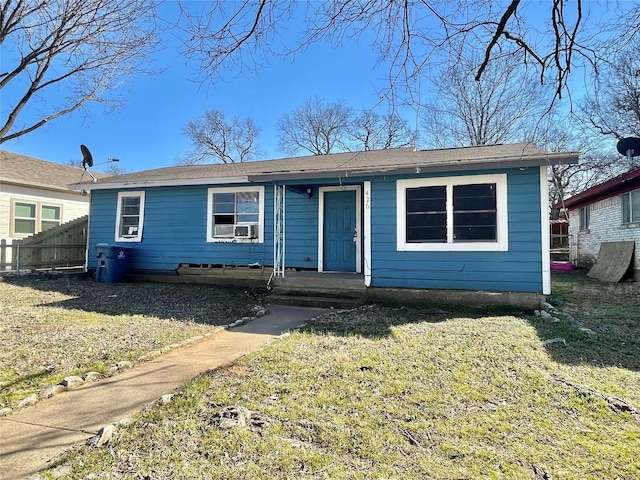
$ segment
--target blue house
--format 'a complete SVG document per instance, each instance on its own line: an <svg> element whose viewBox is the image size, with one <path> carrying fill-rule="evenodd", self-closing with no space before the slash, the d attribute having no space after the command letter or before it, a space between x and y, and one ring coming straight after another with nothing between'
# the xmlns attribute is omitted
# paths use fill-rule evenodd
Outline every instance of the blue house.
<svg viewBox="0 0 640 480"><path fill-rule="evenodd" d="M430 292L432 300L463 299L465 292L483 296L483 304L512 292L506 303L537 303L542 295L550 293L550 278L547 168L552 165L578 162L578 152L549 153L529 143L430 150L407 148L301 157L244 163L169 167L121 175L70 186L75 190L91 190L87 270L97 269L96 245L104 243L132 248L128 272L140 275L187 275L195 273L233 277L253 275L265 284L303 272L327 278L334 274L349 275L369 293L385 292L392 297Z"/></svg>

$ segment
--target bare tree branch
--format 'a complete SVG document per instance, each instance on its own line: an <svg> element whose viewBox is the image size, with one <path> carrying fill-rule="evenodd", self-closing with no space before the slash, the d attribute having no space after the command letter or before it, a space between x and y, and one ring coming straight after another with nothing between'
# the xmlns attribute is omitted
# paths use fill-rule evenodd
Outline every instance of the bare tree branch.
<svg viewBox="0 0 640 480"><path fill-rule="evenodd" d="M588 90L578 109L577 117L585 125L602 135L612 136L618 139L628 136L640 136L640 59L637 54L640 48L640 36L627 43L625 49L611 56L611 61L604 65L600 74L595 79L592 88Z"/></svg>
<svg viewBox="0 0 640 480"><path fill-rule="evenodd" d="M348 129L351 140L347 148L352 151L364 151L416 146L418 139L418 132L411 129L406 121L401 118L396 114L392 113L383 116L373 111L369 110L363 112L351 121Z"/></svg>
<svg viewBox="0 0 640 480"><path fill-rule="evenodd" d="M278 122L279 140L280 148L291 156L303 151L316 155L325 155L334 152L338 147L342 150L346 149L345 145L348 139L348 130L352 119L353 111L342 102L327 103L316 96L307 100L302 106L295 109L291 112L282 116Z"/></svg>
<svg viewBox="0 0 640 480"><path fill-rule="evenodd" d="M230 122L226 120L224 113L213 108L197 119L188 123L183 132L192 140L193 150L177 163L185 165L214 162L231 163L239 163L252 160L262 155L255 143L260 131L249 117L243 120L234 117Z"/></svg>
<svg viewBox="0 0 640 480"><path fill-rule="evenodd" d="M551 97L534 79L532 73L520 66L512 56L506 54L488 64L480 80L476 80L468 74L474 70L479 61L474 51L461 52L457 63L449 68L442 68L432 80L434 87L429 96L431 100L424 106L421 124L428 135L429 143L439 147L494 144L507 142L528 140L532 124L545 114L545 109Z"/></svg>
<svg viewBox="0 0 640 480"><path fill-rule="evenodd" d="M185 40L188 57L199 62L204 79L221 73L222 66L254 69L274 55L298 55L314 42L327 41L337 45L355 39L366 39L378 56L378 66L385 69L388 85L380 96L393 101L406 95L413 102L420 103L420 86L426 71L447 61L454 63L458 59L459 45L484 51L484 60L478 64L475 76L479 81L489 65L503 55L505 49L522 64L534 67L541 83L552 83L557 98L567 89L567 82L577 60L596 70L599 60L601 39L585 31L583 1L553 0L547 3L536 4L512 0L507 4L474 0L444 2L435 0L402 0L387 2L372 0L324 0L300 5L293 1L245 0L229 13L229 4L219 0L210 7L197 8L182 2L183 16L178 24L188 36ZM295 43L278 47L278 32L300 26L301 35ZM638 13L638 6L620 4L621 16ZM538 22L540 8L548 9L547 25ZM620 28L614 35L621 36L625 32ZM627 27L631 32L637 27Z"/></svg>
<svg viewBox="0 0 640 480"><path fill-rule="evenodd" d="M494 34L486 48L483 62L481 64L475 76L476 81L479 81L489 62L492 50L497 43L500 36L505 30L507 22L515 13L520 2L520 0L512 0L505 10L497 26Z"/></svg>
<svg viewBox="0 0 640 480"><path fill-rule="evenodd" d="M153 12L156 0L58 0L44 1L6 0L0 9L0 43L9 53L3 53L3 69L0 73L0 90L12 86L12 96L4 96L0 121L0 143L25 135L54 119L79 109L89 102L99 102L115 108L121 101L115 90L129 75L148 71L145 62L147 55L156 49L157 44ZM66 98L56 103L46 93L54 86L67 93ZM42 112L34 119L33 112Z"/></svg>

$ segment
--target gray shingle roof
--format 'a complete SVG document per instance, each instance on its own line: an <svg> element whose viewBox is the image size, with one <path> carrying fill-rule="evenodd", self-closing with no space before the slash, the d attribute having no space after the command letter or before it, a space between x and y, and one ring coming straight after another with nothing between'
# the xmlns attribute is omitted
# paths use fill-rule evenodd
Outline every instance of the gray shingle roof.
<svg viewBox="0 0 640 480"><path fill-rule="evenodd" d="M69 191L68 185L77 183L82 179L83 169L66 165L46 161L0 149L0 182L45 189L54 190ZM86 173L83 177L91 179ZM104 177L104 175L98 174L97 176Z"/></svg>
<svg viewBox="0 0 640 480"><path fill-rule="evenodd" d="M387 174L414 171L427 172L494 168L503 167L533 166L563 163L577 163L578 152L554 153L547 152L530 143L482 146L431 150L416 150L412 148L403 148L373 151L342 153L318 156L308 156L230 164L214 164L168 167L109 177L90 185L84 183L73 188L106 188L161 185L166 184L180 185L230 182L321 178Z"/></svg>

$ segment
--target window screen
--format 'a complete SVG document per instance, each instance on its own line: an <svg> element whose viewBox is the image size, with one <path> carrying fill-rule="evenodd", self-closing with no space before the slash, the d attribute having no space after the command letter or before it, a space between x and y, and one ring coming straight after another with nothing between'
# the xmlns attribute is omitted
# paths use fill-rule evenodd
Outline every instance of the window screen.
<svg viewBox="0 0 640 480"><path fill-rule="evenodd" d="M431 187L410 188L406 189L406 242L447 242L446 186L436 186Z"/></svg>
<svg viewBox="0 0 640 480"><path fill-rule="evenodd" d="M470 184L453 186L453 203L454 241L496 241L497 235L496 184Z"/></svg>
<svg viewBox="0 0 640 480"><path fill-rule="evenodd" d="M123 196L121 199L121 213L119 233L121 237L132 237L137 236L140 223L140 196Z"/></svg>

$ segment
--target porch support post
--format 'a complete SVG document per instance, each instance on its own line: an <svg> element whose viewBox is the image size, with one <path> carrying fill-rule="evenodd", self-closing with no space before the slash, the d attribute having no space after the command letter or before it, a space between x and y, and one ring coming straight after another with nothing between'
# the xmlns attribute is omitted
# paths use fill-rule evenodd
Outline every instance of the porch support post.
<svg viewBox="0 0 640 480"><path fill-rule="evenodd" d="M363 186L364 190L363 194L364 198L363 215L364 213L363 224L364 233L363 231L364 248L363 257L365 286L367 287L371 286L371 278L372 274L371 261L371 181L365 181Z"/></svg>

